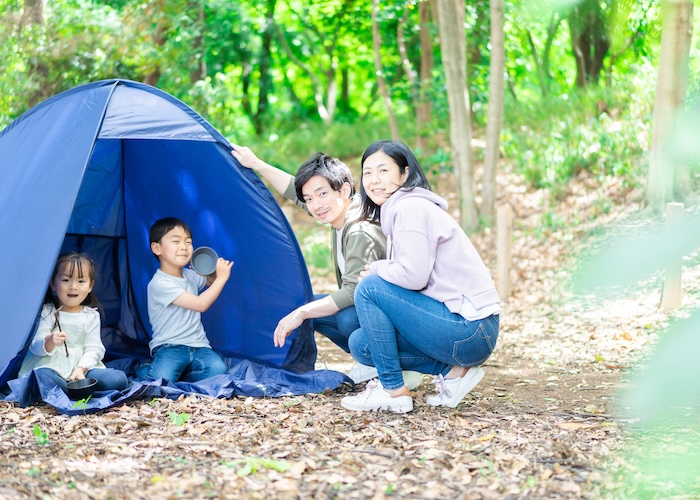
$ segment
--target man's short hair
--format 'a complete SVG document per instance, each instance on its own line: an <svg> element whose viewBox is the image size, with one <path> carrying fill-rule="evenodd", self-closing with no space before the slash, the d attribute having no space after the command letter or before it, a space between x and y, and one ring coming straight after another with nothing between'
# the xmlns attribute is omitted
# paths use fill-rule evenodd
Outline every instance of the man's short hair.
<svg viewBox="0 0 700 500"><path fill-rule="evenodd" d="M355 195L355 184L349 167L344 163L338 159L325 154L321 152L317 152L303 164L298 170L295 176L295 188L298 199L303 202L304 198L302 190L303 186L308 182L311 177L320 176L326 179L331 187L335 191L339 191L344 183L349 183L351 190L350 196Z"/></svg>

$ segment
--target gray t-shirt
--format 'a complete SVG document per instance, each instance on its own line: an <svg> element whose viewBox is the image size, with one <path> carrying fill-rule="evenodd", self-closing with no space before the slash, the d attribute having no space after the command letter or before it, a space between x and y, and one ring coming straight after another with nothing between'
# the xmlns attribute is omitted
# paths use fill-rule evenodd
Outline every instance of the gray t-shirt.
<svg viewBox="0 0 700 500"><path fill-rule="evenodd" d="M172 302L186 291L195 295L206 285L206 278L189 269L182 268L183 277L179 278L157 270L150 282L147 289L149 320L154 334L149 344L151 352L157 347L164 344L184 345L191 347L210 347L201 319L201 313L174 305Z"/></svg>

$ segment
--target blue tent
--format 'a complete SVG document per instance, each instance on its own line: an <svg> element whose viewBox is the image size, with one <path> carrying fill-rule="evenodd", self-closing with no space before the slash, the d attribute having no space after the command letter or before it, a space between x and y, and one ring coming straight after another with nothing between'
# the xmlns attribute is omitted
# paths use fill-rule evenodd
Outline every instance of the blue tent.
<svg viewBox="0 0 700 500"><path fill-rule="evenodd" d="M303 325L282 349L273 347L273 332L279 318L312 297L308 274L296 239L274 198L253 171L241 167L230 153L231 145L210 124L182 102L152 86L125 80L106 80L80 86L50 98L22 115L0 133L0 231L3 241L0 257L5 269L5 285L0 288L1 317L0 328L0 387L15 376L35 323L56 258L61 251L74 250L90 253L100 269L94 292L104 307L103 338L109 358L146 355L150 332L146 303L146 287L158 264L150 251L148 233L151 224L160 217L177 216L192 227L195 248L206 244L235 263L232 274L219 299L202 318L213 348L228 359L246 359L296 372L312 371L317 353L310 324Z"/></svg>

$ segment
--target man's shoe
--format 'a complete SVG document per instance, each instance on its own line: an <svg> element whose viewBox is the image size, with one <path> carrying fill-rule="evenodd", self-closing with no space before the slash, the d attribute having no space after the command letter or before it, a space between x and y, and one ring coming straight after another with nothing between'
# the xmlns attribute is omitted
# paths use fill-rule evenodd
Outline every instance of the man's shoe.
<svg viewBox="0 0 700 500"><path fill-rule="evenodd" d="M378 377L378 373L375 367L368 366L357 363L345 374L352 379L354 384L358 384ZM422 374L414 371L402 371L404 383L410 390L414 390L419 387L422 382Z"/></svg>
<svg viewBox="0 0 700 500"><path fill-rule="evenodd" d="M354 363L356 364L345 374L352 379L354 384L358 384L378 377L378 373L375 367L363 365L358 363Z"/></svg>
<svg viewBox="0 0 700 500"><path fill-rule="evenodd" d="M480 382L484 375L484 370L479 367L470 367L466 374L462 377L458 377L453 379L445 379L441 374L434 378L433 382L436 386L438 390L438 395L426 397L426 402L433 406L446 406L454 409L466 395Z"/></svg>
<svg viewBox="0 0 700 500"><path fill-rule="evenodd" d="M384 389L379 380L373 379L367 385L365 390L357 395L343 397L340 405L347 409L359 411L372 410L384 410L396 413L404 413L412 411L413 407L413 401L411 396L403 396L393 397Z"/></svg>

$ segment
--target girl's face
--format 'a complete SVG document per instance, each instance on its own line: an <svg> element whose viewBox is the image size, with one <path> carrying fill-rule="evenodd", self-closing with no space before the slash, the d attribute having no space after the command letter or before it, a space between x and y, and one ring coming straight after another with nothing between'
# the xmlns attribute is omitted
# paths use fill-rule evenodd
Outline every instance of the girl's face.
<svg viewBox="0 0 700 500"><path fill-rule="evenodd" d="M408 166L401 170L393 159L382 151L377 151L365 159L362 170L362 183L368 198L378 206L383 205L390 196L402 186L406 179L408 174Z"/></svg>
<svg viewBox="0 0 700 500"><path fill-rule="evenodd" d="M52 290L56 293L59 303L63 308L62 310L68 312L79 312L81 309L81 304L92 290L94 285L94 281L90 277L88 272L89 266L82 262L73 264L69 262L62 265L52 280L51 285Z"/></svg>

